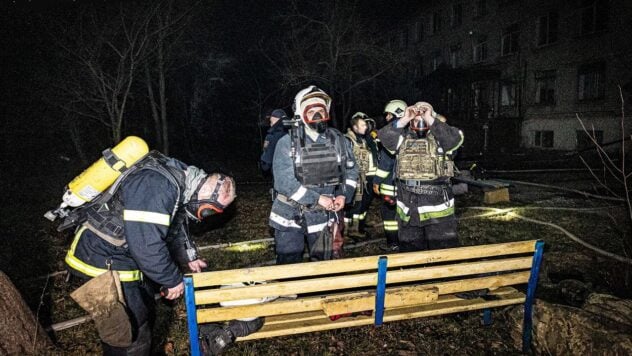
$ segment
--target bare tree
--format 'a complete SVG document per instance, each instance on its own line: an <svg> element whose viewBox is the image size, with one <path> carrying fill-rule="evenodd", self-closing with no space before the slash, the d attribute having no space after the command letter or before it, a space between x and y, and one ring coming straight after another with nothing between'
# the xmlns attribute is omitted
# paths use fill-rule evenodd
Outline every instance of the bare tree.
<svg viewBox="0 0 632 356"><path fill-rule="evenodd" d="M627 209L626 219L628 228L632 228L632 167L626 165L626 160L629 160L626 145L626 140L629 144L632 140L632 135L626 132L625 104L621 86L618 86L619 90L621 105L620 127L621 137L620 141L621 147L619 151L615 152L609 152L604 147L597 139L594 126L588 129L583 121L577 113L576 116L583 129L584 133L588 136L602 164L602 170L592 169L583 157L580 158L598 184L612 195L621 199L625 202ZM632 234L628 239L628 248L632 249Z"/></svg>
<svg viewBox="0 0 632 356"><path fill-rule="evenodd" d="M274 48L273 53L284 53L284 56L271 56L265 45L261 44L261 53L268 59L270 66L280 74L282 86L295 87L307 84L317 83L332 96L343 117L347 117L352 109L351 104L354 96L358 96L362 88L394 69L405 60L400 56L394 56L388 49L379 34L371 28L370 23L357 13L357 2L325 1L325 3L303 4L292 1L287 13L280 16L283 20L284 35L275 39L267 48ZM334 116L334 126L340 126L340 121Z"/></svg>

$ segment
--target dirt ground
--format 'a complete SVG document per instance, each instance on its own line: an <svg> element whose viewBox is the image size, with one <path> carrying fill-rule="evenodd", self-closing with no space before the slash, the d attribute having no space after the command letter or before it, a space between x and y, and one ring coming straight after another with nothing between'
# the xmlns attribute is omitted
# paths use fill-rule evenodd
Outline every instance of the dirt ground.
<svg viewBox="0 0 632 356"><path fill-rule="evenodd" d="M390 323L378 328L370 326L239 343L227 351L226 355L326 355L330 354L363 355L385 354L390 355L444 355L519 354L521 349L510 341L507 318L508 308L493 311L494 323L490 326L482 326L479 312ZM630 267L601 257L576 243L555 229L515 219L505 215L483 218L470 218L482 212L469 208L483 205L482 192L472 188L468 194L457 197L457 215L462 219L459 224L459 236L463 246L534 239L544 239L546 247L537 298L573 306L575 296L560 292L559 286L569 280L579 281L585 289L632 298L632 271ZM572 193L515 185L510 188L511 202L493 206L499 208L512 208L521 215L558 224L579 237L610 252L623 253L623 236L630 233L630 227L624 224L624 207L616 203L585 198ZM33 309L38 311L40 322L46 326L84 315L83 311L68 297L74 286L65 282L63 275L40 279L34 278L40 272L63 271L63 256L69 243L69 237L41 227L30 243L34 245L42 241L48 241L46 250L33 256L34 260L54 261L43 268L14 273L12 277ZM267 183L242 179L238 187L238 198L225 214L202 226L196 226L193 232L199 246L267 238L271 236L267 224L270 202ZM155 354L183 355L188 353L186 318L184 304L181 300L174 303L159 302L154 336ZM264 264L274 259L273 245L260 243L247 246L235 246L223 249L204 249L201 255L209 261L209 271ZM55 333L54 337L61 354L100 354L100 347L93 323L87 323ZM567 174L519 176L503 175L507 179L525 180L589 190L594 189L589 176L571 173ZM372 238L383 237L378 202L373 202L368 218ZM349 257L381 254L377 244L370 244L347 252ZM581 209L587 210L540 209L545 207ZM22 262L17 262L12 268L18 269Z"/></svg>

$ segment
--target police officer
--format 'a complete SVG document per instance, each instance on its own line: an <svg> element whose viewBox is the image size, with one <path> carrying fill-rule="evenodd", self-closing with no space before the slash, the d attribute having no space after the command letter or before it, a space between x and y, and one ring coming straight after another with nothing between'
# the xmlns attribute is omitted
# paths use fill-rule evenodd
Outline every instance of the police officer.
<svg viewBox="0 0 632 356"><path fill-rule="evenodd" d="M154 294L150 281L160 286L166 299L174 300L184 293L183 275L177 264L187 266L190 271L200 272L207 264L198 257L188 235L187 219L199 220L221 211L235 199L235 184L231 178L221 174L208 175L202 170L152 151L123 174L114 184L108 193L84 208L85 218L77 233L65 260L71 274L86 279L100 275L109 269L117 272L120 279L132 329L132 344L128 347L113 346L103 342L104 355L148 355L151 350L151 322L153 318Z"/></svg>
<svg viewBox="0 0 632 356"><path fill-rule="evenodd" d="M368 123L369 117L360 111L352 115L346 135L352 143L354 157L358 166L359 177L353 201L348 203L352 206L345 211L345 224L347 227L347 236L361 238L366 237L366 218L367 212L373 199L373 179L377 170L377 148L373 139L370 135Z"/></svg>
<svg viewBox="0 0 632 356"><path fill-rule="evenodd" d="M385 148L396 154L395 176L396 188L396 204L400 251L414 251L455 247L459 245L456 220L454 214L454 198L450 183L454 167L451 154L463 143L463 134L459 129L446 124L443 117L435 113L431 105L425 102L419 102L414 105L406 108L403 116L380 130L378 136Z"/></svg>
<svg viewBox="0 0 632 356"><path fill-rule="evenodd" d="M306 239L311 260L331 259L332 255L332 239L330 227L337 225L338 213L353 196L357 183L358 172L350 143L340 132L327 126L330 116L331 98L323 91L315 86L310 86L298 92L294 100L295 126L291 128L290 133L279 140L275 152L273 162L274 187L278 194L273 204L269 218L269 225L275 229L276 256L278 264L301 262Z"/></svg>
<svg viewBox="0 0 632 356"><path fill-rule="evenodd" d="M395 165L395 156L383 146L378 137L379 149L379 155L378 166L373 186L375 194L381 196L383 201L380 210L383 221L386 243L379 248L389 252L395 252L399 251L398 235L398 224L396 219L395 198L395 186L393 172ZM395 119L403 118L407 104L402 100L395 99L387 103L384 110L384 117L387 125L391 124Z"/></svg>
<svg viewBox="0 0 632 356"><path fill-rule="evenodd" d="M265 173L271 173L274 153L278 140L287 133L283 123L284 118L286 118L286 114L284 110L280 109L275 109L271 114L269 118L270 127L267 132L263 145L263 151L260 160L260 164L261 170Z"/></svg>

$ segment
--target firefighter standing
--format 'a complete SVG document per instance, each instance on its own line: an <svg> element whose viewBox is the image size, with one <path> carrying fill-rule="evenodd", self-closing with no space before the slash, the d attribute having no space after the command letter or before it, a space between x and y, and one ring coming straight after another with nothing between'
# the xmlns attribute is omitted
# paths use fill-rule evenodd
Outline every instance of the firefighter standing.
<svg viewBox="0 0 632 356"><path fill-rule="evenodd" d="M200 272L207 264L197 257L196 251L189 239L186 219L200 220L215 213L221 212L235 198L235 185L232 178L219 174L208 175L202 170L152 151L121 176L110 189L109 194L105 194L81 210L84 217L65 260L71 274L86 280L100 275L109 270L116 271L120 281L129 319L123 321L131 323L132 343L125 347L110 345L102 340L111 330L99 330L105 355L148 355L151 350L151 327L154 311L154 291L149 281L159 285L166 299L174 300L184 293L183 276L177 264L187 266L192 272Z"/></svg>
<svg viewBox="0 0 632 356"><path fill-rule="evenodd" d="M338 213L353 196L357 183L358 172L350 143L340 132L327 126L331 101L331 97L314 85L302 90L296 95L293 106L296 122L289 135L282 137L277 144L273 161L274 187L277 193L269 218L269 225L275 229L275 239L277 263L281 264L301 262L306 239L311 260L331 259L333 251L331 231L329 227L337 224Z"/></svg>
<svg viewBox="0 0 632 356"><path fill-rule="evenodd" d="M369 117L365 114L361 112L357 112L351 118L349 128L346 135L352 143L353 151L359 173L358 182L353 199L350 203L351 207L345 211L345 224L348 237L366 238L366 218L367 212L373 199L373 180L377 170L377 148L374 140L370 135L368 124Z"/></svg>
<svg viewBox="0 0 632 356"><path fill-rule="evenodd" d="M383 221L386 240L386 245L379 247L385 251L391 251L395 252L399 251L398 232L398 224L396 218L394 173L395 161L395 155L385 148L378 138L379 146L379 152L378 167L374 181L373 188L374 192L382 197L383 201L380 210ZM384 111L384 116L386 121L386 125L392 124L394 119L398 119L403 117L407 104L401 100L392 100L386 104Z"/></svg>
<svg viewBox="0 0 632 356"><path fill-rule="evenodd" d="M270 127L267 132L263 145L263 151L260 160L260 166L262 171L267 174L271 173L274 153L278 140L286 134L287 132L283 124L283 120L287 117L285 111L281 109L276 109L272 111L269 119Z"/></svg>
<svg viewBox="0 0 632 356"><path fill-rule="evenodd" d="M436 114L429 103L420 102L412 106L406 108L403 117L381 129L378 136L386 149L396 153L395 178L397 196L396 203L400 252L447 248L458 246L457 225L454 213L454 198L449 178L453 176L454 165L451 157L453 153L463 143L463 134L459 129L446 124L443 117Z"/></svg>

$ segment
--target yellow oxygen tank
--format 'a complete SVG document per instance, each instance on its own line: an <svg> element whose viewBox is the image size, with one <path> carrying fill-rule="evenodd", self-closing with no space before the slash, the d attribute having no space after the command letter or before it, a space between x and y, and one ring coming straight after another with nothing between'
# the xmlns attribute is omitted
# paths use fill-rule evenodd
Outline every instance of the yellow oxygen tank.
<svg viewBox="0 0 632 356"><path fill-rule="evenodd" d="M149 151L147 144L143 139L135 136L128 136L113 148L103 151L103 156L71 181L68 185L68 188L62 198L63 202L57 210L53 212L48 212L45 216L53 221L57 216L62 216L66 215L64 210L68 207L77 207L89 202L109 188L120 175L124 171L146 155Z"/></svg>

